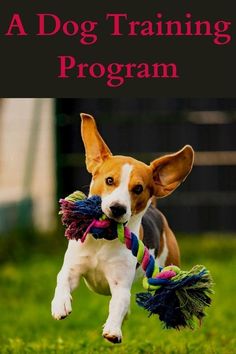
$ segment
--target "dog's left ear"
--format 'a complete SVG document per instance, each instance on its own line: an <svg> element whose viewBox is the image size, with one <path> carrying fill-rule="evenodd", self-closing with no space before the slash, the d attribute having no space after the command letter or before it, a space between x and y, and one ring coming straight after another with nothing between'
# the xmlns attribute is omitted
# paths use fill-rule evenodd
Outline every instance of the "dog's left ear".
<svg viewBox="0 0 236 354"><path fill-rule="evenodd" d="M192 168L194 159L194 151L190 145L186 145L183 149L174 154L164 156L153 161L150 165L153 173L154 187L154 195L159 198L164 197L172 193L186 178L190 172Z"/></svg>
<svg viewBox="0 0 236 354"><path fill-rule="evenodd" d="M95 120L90 114L81 113L81 121L82 119L81 127L81 131L82 139L84 144L86 156L86 165L88 172L93 173L98 166L107 158L112 155L110 150L100 135L97 128Z"/></svg>

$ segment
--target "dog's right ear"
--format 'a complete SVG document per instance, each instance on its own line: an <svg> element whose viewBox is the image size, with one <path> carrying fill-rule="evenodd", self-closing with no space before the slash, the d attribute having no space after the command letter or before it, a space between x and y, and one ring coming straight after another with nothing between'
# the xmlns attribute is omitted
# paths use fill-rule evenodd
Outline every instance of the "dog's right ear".
<svg viewBox="0 0 236 354"><path fill-rule="evenodd" d="M154 195L159 198L164 197L172 193L186 178L190 172L192 168L194 159L194 151L190 145L187 145L179 151L173 154L163 156L153 161L150 166L153 172L154 188Z"/></svg>
<svg viewBox="0 0 236 354"><path fill-rule="evenodd" d="M96 123L93 117L89 114L81 113L81 117L82 121L81 126L81 131L82 139L84 144L86 157L86 165L88 172L93 173L96 168L105 160L112 155L108 147L103 140L99 133L97 129Z"/></svg>

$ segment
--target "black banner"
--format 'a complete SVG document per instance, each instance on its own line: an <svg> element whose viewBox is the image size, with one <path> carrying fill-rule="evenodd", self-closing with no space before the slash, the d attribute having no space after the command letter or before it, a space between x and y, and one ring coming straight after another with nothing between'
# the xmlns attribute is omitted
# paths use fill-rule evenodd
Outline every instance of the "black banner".
<svg viewBox="0 0 236 354"><path fill-rule="evenodd" d="M235 97L235 81L236 77L235 20L234 2L230 1L142 0L136 1L90 1L83 2L75 1L2 1L0 5L0 43L1 47L0 66L1 83L0 90L1 97L180 97L219 97L226 98Z"/></svg>

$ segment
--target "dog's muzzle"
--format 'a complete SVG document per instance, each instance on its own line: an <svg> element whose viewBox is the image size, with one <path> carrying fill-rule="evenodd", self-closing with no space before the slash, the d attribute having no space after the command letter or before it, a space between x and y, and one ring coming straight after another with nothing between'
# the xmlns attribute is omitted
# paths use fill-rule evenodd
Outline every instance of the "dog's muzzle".
<svg viewBox="0 0 236 354"><path fill-rule="evenodd" d="M116 203L110 206L111 213L114 218L119 218L123 216L127 212L127 208L123 205Z"/></svg>

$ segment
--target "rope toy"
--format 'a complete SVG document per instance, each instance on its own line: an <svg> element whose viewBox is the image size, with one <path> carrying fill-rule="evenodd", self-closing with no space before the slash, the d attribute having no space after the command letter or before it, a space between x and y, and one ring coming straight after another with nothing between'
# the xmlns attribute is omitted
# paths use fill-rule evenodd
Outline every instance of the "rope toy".
<svg viewBox="0 0 236 354"><path fill-rule="evenodd" d="M107 218L103 213L101 207L101 198L98 196L93 196L89 198L79 190L64 199L60 199L62 222L66 227L65 236L69 239L79 240L83 243L89 233L96 239L101 239L112 240L118 238L132 253L137 258L137 262L141 265L145 273L143 281L143 286L149 292L136 294L136 300L137 304L145 309L149 312L149 316L153 314L157 314L163 323L165 328L170 328L179 329L184 327L188 327L192 329L195 327L195 319L198 319L200 323L205 314L205 307L209 307L211 303L210 296L213 292L212 288L213 284L211 274L203 265L196 265L189 271L180 270L177 266L171 265L164 268L159 267L155 260L141 240L124 225Z"/></svg>

